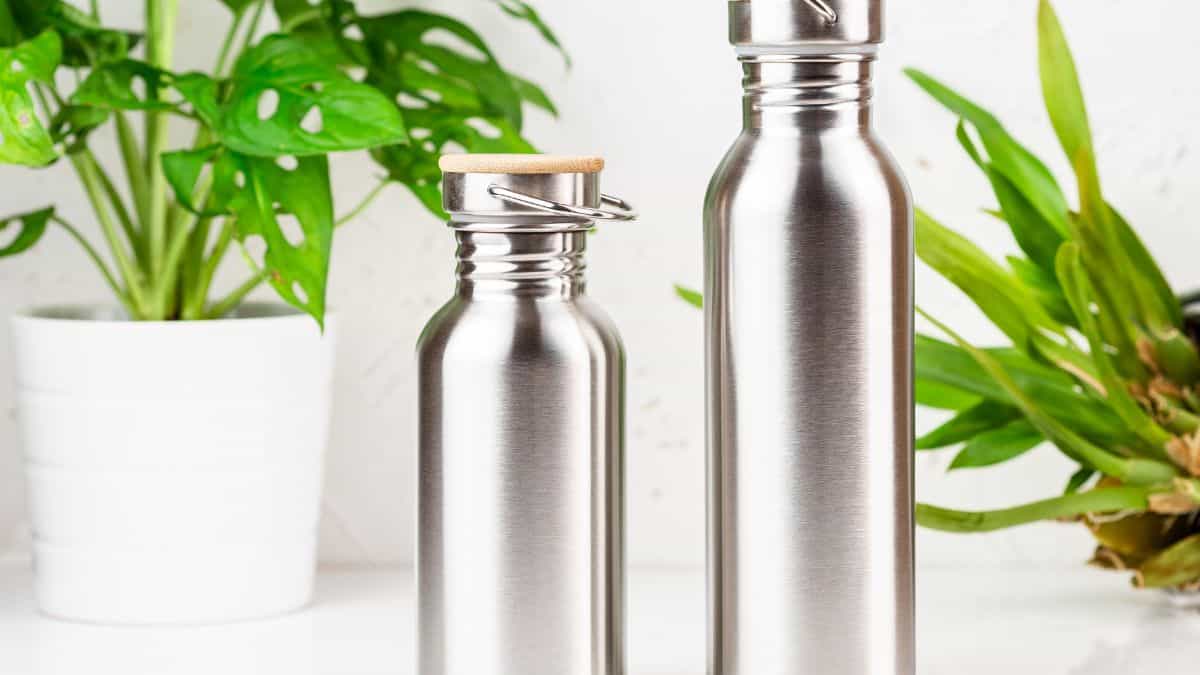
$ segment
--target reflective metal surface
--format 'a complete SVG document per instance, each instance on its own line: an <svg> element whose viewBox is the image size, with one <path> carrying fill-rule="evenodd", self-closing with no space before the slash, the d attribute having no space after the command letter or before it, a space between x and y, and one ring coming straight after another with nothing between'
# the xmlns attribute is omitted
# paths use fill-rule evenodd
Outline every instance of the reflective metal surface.
<svg viewBox="0 0 1200 675"><path fill-rule="evenodd" d="M903 178L871 129L870 52L742 54L745 70L745 127L713 178L706 204L706 296L709 421L710 669L711 675L911 675L914 671L912 475L912 206ZM878 2L831 2L842 16L878 9ZM751 0L755 8L773 3Z"/></svg>
<svg viewBox="0 0 1200 675"><path fill-rule="evenodd" d="M584 252L590 220L556 217L488 195L488 186L497 185L575 207L600 206L596 175L447 175L446 202L458 242L458 281L455 295L430 321L419 340L420 456L418 572L419 674L424 675L620 675L624 673L623 496L623 414L624 360L620 338L608 318L585 293Z"/></svg>
<svg viewBox="0 0 1200 675"><path fill-rule="evenodd" d="M761 46L798 46L872 44L881 42L883 38L883 20L882 3L878 0L734 0L730 5L730 41L738 47Z"/></svg>

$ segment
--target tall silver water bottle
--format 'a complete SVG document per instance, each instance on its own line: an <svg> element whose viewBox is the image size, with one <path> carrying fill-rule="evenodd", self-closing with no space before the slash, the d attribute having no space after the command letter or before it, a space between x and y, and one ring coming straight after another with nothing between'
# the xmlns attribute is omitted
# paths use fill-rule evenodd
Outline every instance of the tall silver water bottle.
<svg viewBox="0 0 1200 675"><path fill-rule="evenodd" d="M458 155L444 158L444 204L459 245L456 295L429 322L419 340L419 397L418 674L423 675L620 675L624 673L623 598L623 410L624 358L618 333L601 309L585 294L584 249L595 219L631 219L627 204L599 193L599 158ZM603 201L617 205L617 211L601 211Z"/></svg>
<svg viewBox="0 0 1200 675"><path fill-rule="evenodd" d="M716 675L908 675L914 672L914 600L911 465L912 207L904 179L871 128L871 69L882 34L881 0L743 0L730 3L732 40L744 69L744 128L713 178L706 204L706 292L709 447L711 674Z"/></svg>

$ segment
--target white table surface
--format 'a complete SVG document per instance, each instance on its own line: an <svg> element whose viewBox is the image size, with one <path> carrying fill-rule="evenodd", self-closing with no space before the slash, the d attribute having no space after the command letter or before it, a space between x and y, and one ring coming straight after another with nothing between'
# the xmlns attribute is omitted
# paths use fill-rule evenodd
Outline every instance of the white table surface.
<svg viewBox="0 0 1200 675"><path fill-rule="evenodd" d="M413 671L413 591L409 569L326 568L320 573L315 604L305 611L275 619L214 627L188 628L124 628L76 624L42 617L35 612L28 564L0 563L0 675L411 675ZM919 674L924 675L1177 675L1200 672L1200 613L1170 609L1157 594L1130 590L1126 577L1078 567L1021 570L983 569L966 570L926 569L919 574ZM633 570L630 582L630 675L703 675L704 627L703 575L695 571Z"/></svg>

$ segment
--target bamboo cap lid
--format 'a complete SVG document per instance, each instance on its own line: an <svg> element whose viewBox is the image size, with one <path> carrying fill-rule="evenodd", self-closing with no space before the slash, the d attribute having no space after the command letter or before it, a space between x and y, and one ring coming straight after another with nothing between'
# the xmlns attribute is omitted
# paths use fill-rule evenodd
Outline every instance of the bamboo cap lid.
<svg viewBox="0 0 1200 675"><path fill-rule="evenodd" d="M604 159L593 156L565 156L530 154L452 154L442 156L438 162L442 171L450 173L475 174L552 174L575 173L593 174L601 172L604 167Z"/></svg>

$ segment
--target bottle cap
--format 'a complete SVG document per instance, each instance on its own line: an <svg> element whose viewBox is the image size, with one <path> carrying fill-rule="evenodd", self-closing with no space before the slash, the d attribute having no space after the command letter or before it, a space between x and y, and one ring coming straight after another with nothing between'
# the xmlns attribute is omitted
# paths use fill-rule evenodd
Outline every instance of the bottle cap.
<svg viewBox="0 0 1200 675"><path fill-rule="evenodd" d="M729 3L730 15L730 42L740 48L802 47L841 49L874 45L883 41L882 0L734 0Z"/></svg>
<svg viewBox="0 0 1200 675"><path fill-rule="evenodd" d="M564 156L525 154L456 154L443 156L438 163L443 172L443 206L452 216L452 224L462 216L472 218L525 216L589 224L593 220L633 220L636 216L629 205L622 200L600 193L599 173L604 169L604 160L596 156ZM606 204L616 207L613 211L601 209Z"/></svg>

